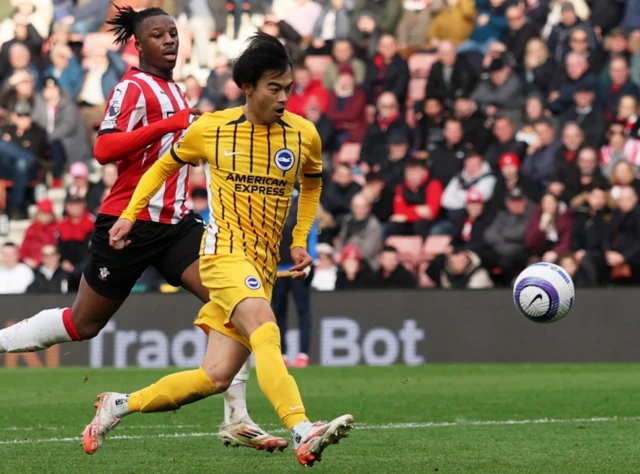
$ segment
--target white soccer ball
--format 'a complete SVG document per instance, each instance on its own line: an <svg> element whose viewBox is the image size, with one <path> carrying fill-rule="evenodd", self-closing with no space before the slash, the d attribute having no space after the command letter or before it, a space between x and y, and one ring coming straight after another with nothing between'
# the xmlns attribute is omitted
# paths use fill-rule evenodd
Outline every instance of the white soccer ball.
<svg viewBox="0 0 640 474"><path fill-rule="evenodd" d="M562 319L570 310L574 302L575 292L573 281L566 271L559 266L551 263L536 263L523 270L516 280L513 291L514 302L519 311L530 320L537 323L550 323Z"/></svg>

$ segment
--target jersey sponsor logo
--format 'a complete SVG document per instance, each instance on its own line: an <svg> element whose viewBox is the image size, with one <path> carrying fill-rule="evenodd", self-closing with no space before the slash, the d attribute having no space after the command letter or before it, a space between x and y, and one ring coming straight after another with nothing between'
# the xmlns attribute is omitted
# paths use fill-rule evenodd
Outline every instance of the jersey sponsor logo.
<svg viewBox="0 0 640 474"><path fill-rule="evenodd" d="M106 281L110 273L107 267L101 267L99 270L99 274L98 276L101 280Z"/></svg>
<svg viewBox="0 0 640 474"><path fill-rule="evenodd" d="M259 279L257 277L253 276L249 276L245 279L245 283L248 288L252 290L256 290L260 288L261 287L261 283Z"/></svg>
<svg viewBox="0 0 640 474"><path fill-rule="evenodd" d="M234 192L239 193L243 193L258 194L270 196L284 196L286 187L288 183L287 179L276 178L268 176L259 176L235 173L229 173L226 178L226 181L232 181L235 183L234 188Z"/></svg>
<svg viewBox="0 0 640 474"><path fill-rule="evenodd" d="M284 171L288 171L294 166L295 162L295 156L293 152L286 148L284 148L277 151L274 156L274 160L276 165L280 170Z"/></svg>

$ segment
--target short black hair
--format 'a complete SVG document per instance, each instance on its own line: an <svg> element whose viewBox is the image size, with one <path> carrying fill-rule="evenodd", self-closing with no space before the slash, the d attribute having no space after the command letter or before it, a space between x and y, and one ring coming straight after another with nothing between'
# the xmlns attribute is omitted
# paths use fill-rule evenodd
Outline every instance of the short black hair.
<svg viewBox="0 0 640 474"><path fill-rule="evenodd" d="M384 245L381 252L387 252L398 253L398 251L396 247L391 245Z"/></svg>
<svg viewBox="0 0 640 474"><path fill-rule="evenodd" d="M549 127L553 128L553 124L551 120L547 117L543 115L544 116L542 116L535 120L533 125L545 125Z"/></svg>
<svg viewBox="0 0 640 474"><path fill-rule="evenodd" d="M282 43L275 37L266 33L259 32L248 39L248 44L244 51L238 56L233 65L232 76L235 83L240 88L247 84L255 87L264 74L268 72L276 72L280 75L285 73L289 69L293 69L292 61L287 51Z"/></svg>
<svg viewBox="0 0 640 474"><path fill-rule="evenodd" d="M406 163L405 164L405 169L412 168L416 168L420 167L421 168L426 169L425 161L414 157L407 159Z"/></svg>
<svg viewBox="0 0 640 474"><path fill-rule="evenodd" d="M366 183L379 182L386 182L385 178L381 172L377 171L371 171L366 175L365 180L366 178Z"/></svg>
<svg viewBox="0 0 640 474"><path fill-rule="evenodd" d="M116 9L116 16L105 22L113 27L107 31L116 33L115 44L126 44L131 36L136 37L136 30L144 20L150 17L162 15L169 16L164 10L154 7L137 12L130 6L120 6L114 5Z"/></svg>
<svg viewBox="0 0 640 474"><path fill-rule="evenodd" d="M15 243L11 241L8 241L4 243L3 246L4 247L14 248L17 249L17 245Z"/></svg>

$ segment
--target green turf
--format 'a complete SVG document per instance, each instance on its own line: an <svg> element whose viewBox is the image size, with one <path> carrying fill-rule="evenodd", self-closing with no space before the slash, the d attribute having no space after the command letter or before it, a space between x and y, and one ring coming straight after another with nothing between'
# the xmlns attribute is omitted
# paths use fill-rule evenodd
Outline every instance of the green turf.
<svg viewBox="0 0 640 474"><path fill-rule="evenodd" d="M315 368L294 372L312 418L326 418L352 412L363 429L353 431L350 438L329 449L315 471L331 473L522 473L640 473L637 453L638 433L640 429L640 365L436 365L418 367L364 368ZM84 455L77 436L93 415L92 404L94 396L105 389L129 391L152 382L167 371L66 369L52 370L0 370L0 473L126 473L279 473L300 470L291 451L271 454L222 447L213 436L222 414L221 400L214 398L170 413L130 416L112 434L135 439L109 439L94 457ZM249 383L250 413L264 426L284 434L270 406L258 391L254 376ZM489 424L493 421L543 419L547 422L515 424ZM413 426L396 426L411 422Z"/></svg>

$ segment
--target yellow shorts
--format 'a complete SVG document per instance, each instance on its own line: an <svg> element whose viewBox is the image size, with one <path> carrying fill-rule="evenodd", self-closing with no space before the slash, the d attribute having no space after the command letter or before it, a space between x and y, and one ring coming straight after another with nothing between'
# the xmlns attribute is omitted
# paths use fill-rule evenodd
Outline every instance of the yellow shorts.
<svg viewBox="0 0 640 474"><path fill-rule="evenodd" d="M230 320L236 306L246 298L262 298L270 302L272 295L272 285L267 282L261 272L257 270L252 261L244 257L229 255L206 255L200 257L200 274L203 285L208 289L211 301L203 306L194 324L200 327L208 334L210 328L236 340L251 350L250 342L236 330Z"/></svg>

